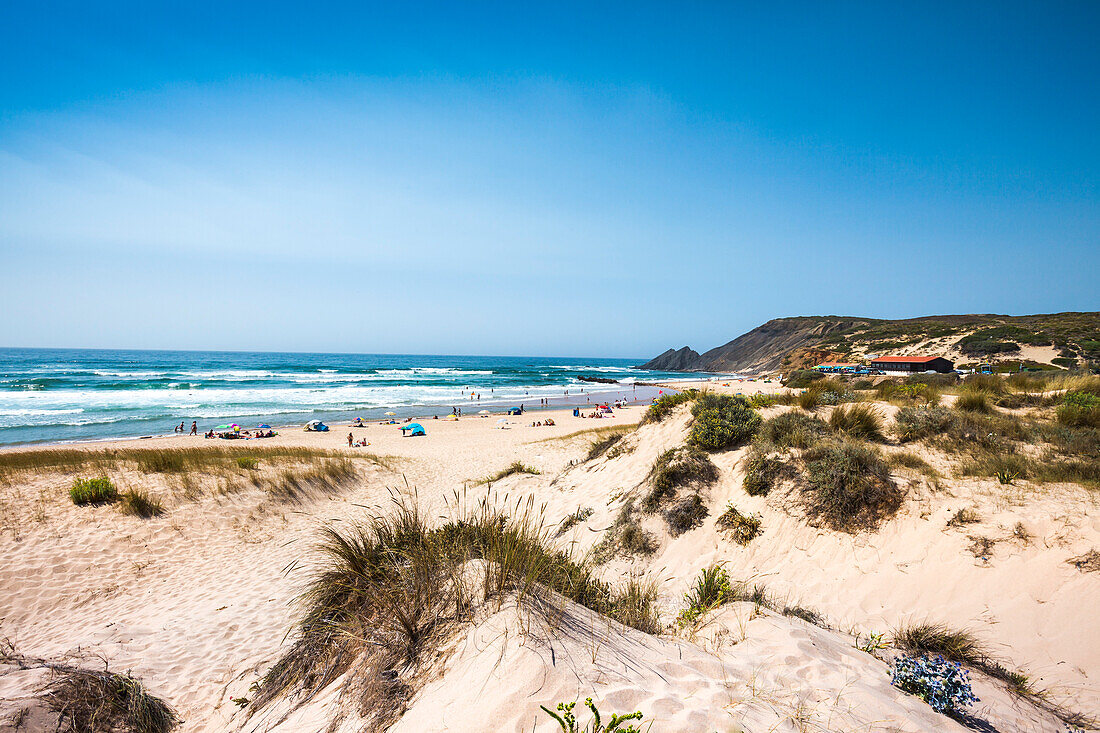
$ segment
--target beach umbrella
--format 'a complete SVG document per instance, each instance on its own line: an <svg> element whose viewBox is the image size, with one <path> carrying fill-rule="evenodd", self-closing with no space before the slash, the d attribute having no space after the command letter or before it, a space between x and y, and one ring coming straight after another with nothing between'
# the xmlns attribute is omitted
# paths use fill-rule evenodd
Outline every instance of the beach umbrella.
<svg viewBox="0 0 1100 733"><path fill-rule="evenodd" d="M486 415L490 414L490 411L486 409L487 410L480 410L478 414Z"/></svg>
<svg viewBox="0 0 1100 733"><path fill-rule="evenodd" d="M228 430L232 429L232 426L228 425L220 425L215 427L212 429L216 431L223 430Z"/></svg>
<svg viewBox="0 0 1100 733"><path fill-rule="evenodd" d="M507 424L508 420L507 422L506 418L501 418L496 422L499 424Z"/></svg>
<svg viewBox="0 0 1100 733"><path fill-rule="evenodd" d="M270 426L267 424L260 423L262 424L257 425L257 429L270 429Z"/></svg>
<svg viewBox="0 0 1100 733"><path fill-rule="evenodd" d="M383 414L387 416L392 416L396 415L396 413L392 411L388 411Z"/></svg>

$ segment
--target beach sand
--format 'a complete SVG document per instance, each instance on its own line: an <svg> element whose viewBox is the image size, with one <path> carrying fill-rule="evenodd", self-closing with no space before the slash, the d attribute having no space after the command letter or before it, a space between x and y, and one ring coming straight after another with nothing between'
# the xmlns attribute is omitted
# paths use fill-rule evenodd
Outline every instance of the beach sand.
<svg viewBox="0 0 1100 733"><path fill-rule="evenodd" d="M832 630L745 604L728 606L692 638L648 635L616 625L574 606L567 628L542 628L521 609L497 608L459 638L443 670L417 694L395 731L450 730L557 730L537 706L594 695L604 710L643 710L659 730L965 730L959 724L890 686L888 662L855 649L855 634L886 633L903 622L931 620L971 629L1060 700L1092 714L1100 713L1100 615L1100 574L1081 572L1066 560L1100 545L1100 515L1084 489L1019 493L980 479L952 480L949 492L933 492L911 476L911 497L900 515L876 534L851 536L814 528L776 503L746 495L740 487L742 449L714 456L722 477L707 496L710 515L702 526L674 538L666 534L653 558L614 559L601 572L609 582L640 575L660 581L662 619L672 621L691 578L710 562L723 562L733 577L766 584L771 593L822 613ZM323 730L333 714L320 698L282 721L268 714L246 720L231 698L249 696L249 687L278 657L296 617L293 602L312 566L311 545L325 522L341 523L390 506L395 495L413 496L426 513L441 520L462 500L490 494L506 506L532 496L552 524L583 506L594 514L561 537L564 546L583 553L595 545L613 521L625 493L643 482L657 454L684 441L688 411L631 433L623 455L584 460L591 440L618 426L633 427L645 409L636 405L599 420L574 418L571 410L545 410L518 417L465 417L458 421L421 419L428 436L408 439L393 425L334 426L327 434L284 429L272 440L226 441L182 436L66 446L85 451L203 447L304 446L356 457L356 478L338 490L281 500L249 485L228 489L215 478L186 495L175 478L120 471L120 487L143 485L162 499L168 512L151 520L122 515L113 506L75 507L66 496L74 474L54 471L9 477L0 508L0 632L22 655L75 660L131 672L180 711L184 730ZM1003 731L1065 730L1063 723L982 678L975 683L983 700L976 712ZM713 523L728 502L762 517L764 535L745 548L724 540ZM26 706L42 675L0 666L0 719ZM945 528L945 519L964 505L980 509L981 523L961 530ZM966 550L975 533L998 537L994 556L982 561ZM478 482L517 461L539 470L486 485ZM782 388L758 381L706 387L748 393ZM1017 521L1027 525L1028 541L1008 539ZM347 448L347 433L371 442L368 448ZM556 426L531 427L550 416Z"/></svg>

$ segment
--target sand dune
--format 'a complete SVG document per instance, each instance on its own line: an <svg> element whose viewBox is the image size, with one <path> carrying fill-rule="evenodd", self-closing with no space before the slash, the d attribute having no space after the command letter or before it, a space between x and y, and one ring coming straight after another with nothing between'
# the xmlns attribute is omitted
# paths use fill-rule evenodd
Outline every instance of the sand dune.
<svg viewBox="0 0 1100 733"><path fill-rule="evenodd" d="M934 620L972 629L1064 703L1086 712L1100 712L1100 688L1095 678L1100 652L1100 625L1088 610L1100 601L1098 574L1077 571L1067 560L1100 545L1100 526L1090 494L1076 487L1026 491L978 479L953 480L937 491L917 475L898 475L910 490L903 511L877 533L854 536L812 527L775 497L750 497L740 488L742 450L715 454L721 478L706 494L710 515L702 526L673 539L657 517L643 520L661 540L652 558L615 557L601 571L610 582L632 575L660 580L662 617L671 622L691 579L706 565L723 562L732 577L764 584L775 597L816 609L836 632L744 603L727 605L691 634L646 635L562 600L563 616L550 621L515 602L485 611L455 638L448 654L392 730L555 730L538 706L593 696L604 711L642 710L659 730L962 730L959 724L890 686L888 662L856 649L854 633L883 632L912 620ZM457 495L490 493L506 504L533 495L552 525L585 506L592 514L562 535L560 542L580 555L600 543L629 493L643 484L657 454L684 441L688 420L686 408L665 421L644 426L623 440L614 455L585 461L588 443L612 425L631 425L642 412L633 407L611 421L583 421L557 411L555 427L530 427L530 417L499 430L495 418L428 423L429 437L403 440L391 425L355 429L386 462L357 461L357 479L344 489L287 503L248 486L222 494L214 484L190 500L167 477L119 474L122 483L146 483L166 502L167 515L147 520L121 515L112 507L74 507L65 496L72 474L48 473L14 478L5 493L0 576L0 632L23 654L96 663L97 654L118 671L130 670L180 711L184 730L323 730L334 717L325 694L282 721L276 709L246 718L230 698L248 698L250 686L279 655L296 616L293 601L313 562L310 546L322 522L351 520L389 504L394 489L411 494L431 516L444 518ZM1061 722L977 674L978 716L1001 731L1064 730ZM763 535L744 548L724 539L713 523L728 502L762 518ZM24 706L41 676L0 668L0 719ZM327 434L288 432L269 443L338 449L353 457L364 449L346 449L346 428ZM517 460L539 469L539 475L517 474L488 486L476 482ZM991 557L983 560L966 551L975 533L997 538ZM982 521L962 528L946 527L947 519L964 506L976 508ZM141 447L160 448L211 444L183 437L141 441ZM1011 535L1018 521L1026 527L1028 540ZM340 728L356 731L354 714Z"/></svg>

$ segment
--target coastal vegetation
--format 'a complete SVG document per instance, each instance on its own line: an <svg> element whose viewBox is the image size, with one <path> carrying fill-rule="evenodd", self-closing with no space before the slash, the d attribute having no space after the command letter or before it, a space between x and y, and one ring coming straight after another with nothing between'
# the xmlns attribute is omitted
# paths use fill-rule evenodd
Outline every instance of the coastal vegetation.
<svg viewBox="0 0 1100 733"><path fill-rule="evenodd" d="M118 499L118 492L113 483L107 477L91 478L92 479L79 478L74 481L69 493L73 503L79 506L88 505L98 505L112 502Z"/></svg>
<svg viewBox="0 0 1100 733"><path fill-rule="evenodd" d="M591 566L554 548L530 502L510 516L483 500L477 506L440 526L431 528L414 504L400 502L388 513L368 517L340 528L325 526L315 550L323 561L299 600L300 613L293 643L258 682L249 710L253 713L282 698L300 703L346 674L339 695L352 699L372 727L385 728L398 718L439 649L439 643L461 625L472 620L477 608L487 601L511 599L534 614L553 616L558 595L615 620L653 631L656 626L654 586L635 583L618 592L595 576Z"/></svg>

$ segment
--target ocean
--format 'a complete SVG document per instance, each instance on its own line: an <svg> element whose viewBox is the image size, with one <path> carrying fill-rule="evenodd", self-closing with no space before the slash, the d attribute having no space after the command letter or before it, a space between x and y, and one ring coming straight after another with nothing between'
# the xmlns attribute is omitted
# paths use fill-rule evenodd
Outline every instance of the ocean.
<svg viewBox="0 0 1100 733"><path fill-rule="evenodd" d="M204 432L217 424L236 422L247 428L262 423L278 426L301 424L308 420L346 421L358 416L371 420L391 411L399 416L449 414L456 405L467 415L482 409L499 410L521 402L530 410L543 398L553 399L553 405L584 404L594 394L627 389L639 399L650 399L657 390L634 387L635 382L684 380L682 373L644 371L630 368L643 360L456 356L47 349L0 349L0 445L122 438L171 433L180 422L197 421ZM584 382L579 377L615 379L619 385ZM469 400L471 391L481 399Z"/></svg>

